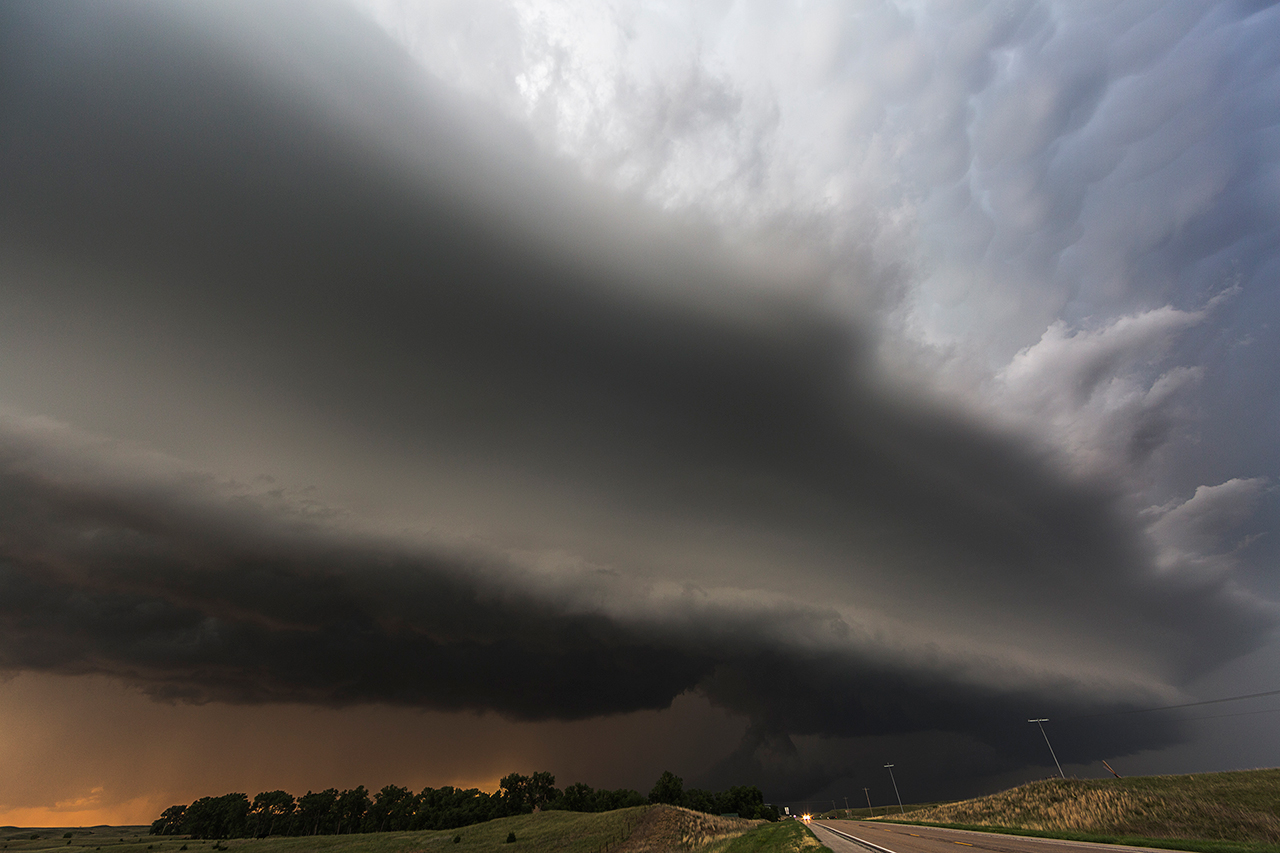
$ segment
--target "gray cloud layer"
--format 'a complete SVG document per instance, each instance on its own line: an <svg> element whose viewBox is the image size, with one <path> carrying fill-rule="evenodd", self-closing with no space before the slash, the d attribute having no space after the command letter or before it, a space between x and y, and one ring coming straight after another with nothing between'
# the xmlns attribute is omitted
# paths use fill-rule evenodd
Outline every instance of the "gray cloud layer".
<svg viewBox="0 0 1280 853"><path fill-rule="evenodd" d="M1006 733L1025 713L1084 714L1159 704L1179 682L1259 645L1272 623L1270 611L1217 574L1161 571L1160 555L1108 486L1068 479L1029 445L924 400L892 393L867 378L865 336L808 296L805 282L774 290L702 225L668 221L581 186L536 155L531 140L433 90L381 35L344 7L272 5L182 11L132 3L51 8L34 2L4 8L1 172L9 399L109 433L135 409L154 410L176 448L185 430L221 432L247 444L338 435L301 465L320 484L343 460L378 447L367 490L454 471L422 491L479 490L468 511L481 536L445 546L420 529L389 535L340 516L307 517L294 496L272 502L66 430L17 418L7 426L0 449L2 660L5 668L119 675L163 697L239 702L391 703L565 720L662 706L689 689L752 719L754 744L785 735L873 736L945 730L988 744L1006 768L1042 758ZM1064 739L1064 760L1083 760L1170 742L1173 729L1114 716ZM532 544L505 532L512 513L550 522ZM220 423L205 424L186 399L213 401ZM684 564L661 555L688 543L700 550ZM558 546L587 553L588 568L556 556Z"/></svg>
<svg viewBox="0 0 1280 853"><path fill-rule="evenodd" d="M122 678L163 699L243 703L298 702L334 706L373 702L446 710L493 710L513 719L577 719L669 705L677 695L696 688L715 703L755 721L748 742L794 734L864 737L938 730L962 734L995 750L997 768L1042 758L1032 746L1009 737L1009 726L1029 709L1050 707L1059 715L1094 714L1160 702L1160 686L1063 672L1021 671L1013 661L985 661L963 651L932 648L913 655L849 622L834 608L764 597L683 594L665 598L661 591L611 576L532 577L525 571L442 550L430 551L345 530L327 514L276 495L235 494L209 479L176 472L165 461L73 440L63 428L17 421L7 430L2 478L4 559L0 571L3 668L68 674L103 673ZM1066 761L1160 745L1177 735L1169 723L1119 717L1077 732L1059 729ZM633 606L647 597L653 608Z"/></svg>

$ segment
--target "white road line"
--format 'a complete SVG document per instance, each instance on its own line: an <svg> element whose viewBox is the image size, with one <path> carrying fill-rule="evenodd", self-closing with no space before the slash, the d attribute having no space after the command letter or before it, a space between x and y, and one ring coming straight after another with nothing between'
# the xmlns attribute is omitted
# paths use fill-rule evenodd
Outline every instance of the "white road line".
<svg viewBox="0 0 1280 853"><path fill-rule="evenodd" d="M861 845L877 853L895 853L895 852L866 840L857 837L841 830L836 829L827 824L818 824L825 829L853 842Z"/></svg>

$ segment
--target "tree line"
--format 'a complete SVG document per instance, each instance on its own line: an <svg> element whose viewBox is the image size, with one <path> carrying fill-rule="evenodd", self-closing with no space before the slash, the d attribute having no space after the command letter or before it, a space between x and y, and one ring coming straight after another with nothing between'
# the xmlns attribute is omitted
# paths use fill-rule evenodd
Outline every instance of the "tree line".
<svg viewBox="0 0 1280 853"><path fill-rule="evenodd" d="M666 770L646 797L631 789L597 790L578 782L562 790L555 787L555 777L547 772L508 775L501 780L499 790L491 794L478 789L426 788L417 793L392 784L371 795L364 786L342 791L332 788L295 797L281 790L260 793L251 800L244 792L197 799L189 805L175 805L165 810L149 829L151 835L187 835L199 839L346 834L392 831L452 829L502 817L542 810L598 812L653 803L667 803L713 814L736 814L743 817L778 820L777 811L765 804L758 786L738 786L716 793L698 789L685 790L681 778Z"/></svg>

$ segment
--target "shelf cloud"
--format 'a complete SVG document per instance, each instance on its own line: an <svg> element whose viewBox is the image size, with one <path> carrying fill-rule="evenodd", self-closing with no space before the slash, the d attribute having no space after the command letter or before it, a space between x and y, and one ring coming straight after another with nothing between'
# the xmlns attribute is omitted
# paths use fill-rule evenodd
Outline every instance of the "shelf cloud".
<svg viewBox="0 0 1280 853"><path fill-rule="evenodd" d="M1230 134L1268 95L1274 60L1247 27L1280 27L1265 8L1182 4L1124 22L1036 3L978 4L962 21L871 2L795 15L793 40L764 41L772 12L744 5L738 17L530 18L514 6L257 3L178 7L15 3L4 9L0 218L0 666L10 672L111 676L168 702L402 707L570 722L665 708L691 693L748 723L738 752L697 757L710 783L770 785L774 797L811 795L886 745L935 764L933 786L1044 764L1043 744L1009 734L1030 715L1061 719L1059 758L1072 764L1170 746L1186 736L1176 723L1129 713L1185 699L1185 685L1270 642L1277 615L1261 560L1272 503L1270 424L1231 434L1227 422L1265 407L1247 394L1211 406L1233 364L1269 383L1247 324L1274 301L1255 284L1274 267L1275 211L1251 182L1271 180L1263 137ZM1196 112L1219 92L1208 69L1229 43L1252 46L1216 72L1256 81L1206 117ZM617 53L592 54L574 26L629 40ZM1220 464L1187 449L1223 437ZM809 58L788 66L777 43Z"/></svg>

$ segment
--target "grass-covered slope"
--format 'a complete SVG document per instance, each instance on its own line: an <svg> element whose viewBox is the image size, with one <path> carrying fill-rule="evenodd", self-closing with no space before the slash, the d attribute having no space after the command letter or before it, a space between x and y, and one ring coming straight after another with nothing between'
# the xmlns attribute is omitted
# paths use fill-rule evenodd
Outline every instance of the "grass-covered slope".
<svg viewBox="0 0 1280 853"><path fill-rule="evenodd" d="M548 811L499 819L452 830L199 841L183 837L146 836L146 827L110 827L42 829L0 828L0 844L6 853L35 853L39 851L129 853L202 853L227 850L244 853L400 853L660 853L814 853L823 849L797 821L774 824L736 818L723 818L672 806L656 805L598 813Z"/></svg>
<svg viewBox="0 0 1280 853"><path fill-rule="evenodd" d="M626 842L616 848L616 853L666 853L670 851L697 851L701 853L721 853L731 841L759 825L759 821L720 817L673 806L660 805L647 807Z"/></svg>
<svg viewBox="0 0 1280 853"><path fill-rule="evenodd" d="M451 853L593 853L615 850L629 837L651 806L600 813L581 813L553 811L504 818L451 830L286 837L200 841L182 837L115 834L108 827L89 830L10 831L3 834L4 853L23 851L101 851L105 853L205 853L216 850L229 850L244 853L418 853L425 851L447 851ZM512 832L517 839L513 844L506 841ZM66 831L74 833L70 840L63 837ZM31 840L34 833L43 837Z"/></svg>
<svg viewBox="0 0 1280 853"><path fill-rule="evenodd" d="M1270 769L1176 776L1159 776L1090 780L1043 780L985 797L911 811L900 817L906 821L953 824L1157 839L1200 839L1280 846L1280 769Z"/></svg>
<svg viewBox="0 0 1280 853"><path fill-rule="evenodd" d="M788 820L772 823L718 817L671 806L655 806L643 816L629 840L616 848L610 848L610 853L732 853L831 853L799 820Z"/></svg>

